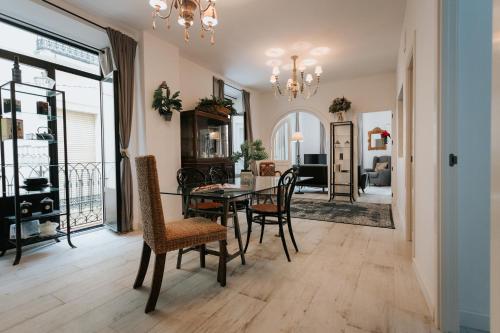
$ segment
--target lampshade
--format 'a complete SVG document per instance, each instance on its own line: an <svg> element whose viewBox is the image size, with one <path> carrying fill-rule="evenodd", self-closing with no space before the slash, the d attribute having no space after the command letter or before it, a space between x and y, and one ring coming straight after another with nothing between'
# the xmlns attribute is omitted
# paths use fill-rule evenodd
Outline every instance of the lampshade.
<svg viewBox="0 0 500 333"><path fill-rule="evenodd" d="M165 0L150 0L149 2L150 6L156 9L157 8L162 11L167 9L167 2L166 4Z"/></svg>
<svg viewBox="0 0 500 333"><path fill-rule="evenodd" d="M291 140L291 141L296 142L303 142L304 137L302 136L304 135L300 132L296 132L292 135Z"/></svg>
<svg viewBox="0 0 500 333"><path fill-rule="evenodd" d="M216 132L212 132L209 134L209 138L212 140L220 140L221 136L220 137L220 132L214 131Z"/></svg>

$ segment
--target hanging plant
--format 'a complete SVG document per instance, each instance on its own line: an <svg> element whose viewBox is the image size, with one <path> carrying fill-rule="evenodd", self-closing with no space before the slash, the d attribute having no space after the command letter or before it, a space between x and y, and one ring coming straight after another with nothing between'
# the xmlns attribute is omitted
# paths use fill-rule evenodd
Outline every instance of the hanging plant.
<svg viewBox="0 0 500 333"><path fill-rule="evenodd" d="M164 80L160 85L154 92L152 107L159 112L160 115L164 117L167 121L171 120L173 112L172 110L175 110L179 112L182 110L182 101L179 97L181 93L178 91L171 95L170 89Z"/></svg>

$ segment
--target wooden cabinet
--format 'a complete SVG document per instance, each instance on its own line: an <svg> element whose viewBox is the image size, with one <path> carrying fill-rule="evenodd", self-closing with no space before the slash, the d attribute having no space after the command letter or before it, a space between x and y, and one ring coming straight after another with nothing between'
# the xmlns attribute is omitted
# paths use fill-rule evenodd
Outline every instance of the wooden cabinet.
<svg viewBox="0 0 500 333"><path fill-rule="evenodd" d="M193 167L198 169L208 175L209 167L216 166L225 168L231 177L234 175L234 164L230 158L232 151L232 134L230 116L215 114L199 110L185 111L181 113L181 159L182 167Z"/></svg>

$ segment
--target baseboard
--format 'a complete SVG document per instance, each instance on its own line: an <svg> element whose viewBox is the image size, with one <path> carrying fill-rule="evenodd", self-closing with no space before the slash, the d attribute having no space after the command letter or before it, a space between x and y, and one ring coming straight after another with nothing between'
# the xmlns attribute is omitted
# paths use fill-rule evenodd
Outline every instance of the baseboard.
<svg viewBox="0 0 500 333"><path fill-rule="evenodd" d="M460 310L460 326L488 332L490 331L490 319L488 315L467 311Z"/></svg>
<svg viewBox="0 0 500 333"><path fill-rule="evenodd" d="M433 304L432 299L429 292L422 279L414 259L413 257L412 262L412 266L414 271L417 278L418 283L423 294L428 308L430 312L432 319L433 323L436 323L437 314L436 311L436 306Z"/></svg>

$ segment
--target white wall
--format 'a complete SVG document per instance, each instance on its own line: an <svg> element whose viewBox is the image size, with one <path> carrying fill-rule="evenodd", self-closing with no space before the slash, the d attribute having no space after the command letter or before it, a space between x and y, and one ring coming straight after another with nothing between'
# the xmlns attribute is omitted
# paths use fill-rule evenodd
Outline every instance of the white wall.
<svg viewBox="0 0 500 333"><path fill-rule="evenodd" d="M369 144L368 140L369 140L368 132L378 127L391 133L392 129L392 111L383 111L381 112L370 112L362 114L362 124L360 124L361 129L363 137L361 138L363 150L362 152L363 160L362 167L366 169L367 168L373 168L373 158L376 156L387 155L391 155L392 151L392 141L390 138L386 146L386 150L368 150Z"/></svg>
<svg viewBox="0 0 500 333"><path fill-rule="evenodd" d="M397 82L396 91L400 90L406 79L406 71L410 55L414 51L416 64L415 99L416 108L415 115L415 193L414 197L415 213L414 266L428 304L433 315L435 315L438 301L438 228L438 143L438 75L439 71L438 44L439 29L438 24L438 1L432 0L408 0L402 34L398 61ZM397 183L397 212L401 221L406 221L406 211L404 207L406 199L404 194L408 190L404 181L404 159L398 158L396 165ZM398 144L404 144L405 140L398 135Z"/></svg>

